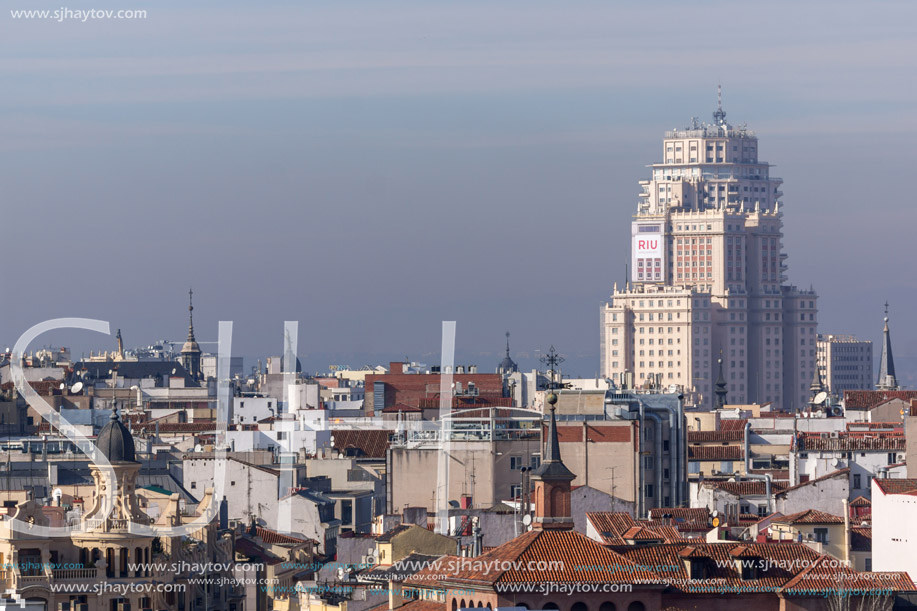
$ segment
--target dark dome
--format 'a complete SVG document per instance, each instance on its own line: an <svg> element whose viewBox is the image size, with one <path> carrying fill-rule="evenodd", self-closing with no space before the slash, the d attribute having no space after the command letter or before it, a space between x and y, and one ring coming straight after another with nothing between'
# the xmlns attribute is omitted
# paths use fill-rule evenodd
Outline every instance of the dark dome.
<svg viewBox="0 0 917 611"><path fill-rule="evenodd" d="M497 372L505 374L508 373L514 373L518 371L517 364L507 355L501 362L498 367Z"/></svg>
<svg viewBox="0 0 917 611"><path fill-rule="evenodd" d="M123 462L136 462L134 441L130 432L119 419L118 412L113 410L110 421L101 429L95 444L110 463Z"/></svg>

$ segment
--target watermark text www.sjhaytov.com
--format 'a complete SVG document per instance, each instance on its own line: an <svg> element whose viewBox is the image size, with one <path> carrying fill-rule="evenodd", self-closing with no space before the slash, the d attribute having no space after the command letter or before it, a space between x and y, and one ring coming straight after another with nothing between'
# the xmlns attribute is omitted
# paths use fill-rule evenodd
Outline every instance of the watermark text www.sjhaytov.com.
<svg viewBox="0 0 917 611"><path fill-rule="evenodd" d="M145 19L148 15L146 10L129 10L70 9L64 6L59 9L49 10L10 10L13 19L46 19L60 22L74 20L85 22L91 19Z"/></svg>

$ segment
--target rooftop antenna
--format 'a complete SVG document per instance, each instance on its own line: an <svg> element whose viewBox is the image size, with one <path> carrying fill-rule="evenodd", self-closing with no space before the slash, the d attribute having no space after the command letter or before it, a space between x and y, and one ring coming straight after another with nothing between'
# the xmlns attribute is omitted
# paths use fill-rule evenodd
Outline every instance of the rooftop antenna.
<svg viewBox="0 0 917 611"><path fill-rule="evenodd" d="M715 125L720 126L725 126L726 124L725 118L726 114L722 107L722 89L721 84L718 84L717 89L717 110L713 114L714 121Z"/></svg>

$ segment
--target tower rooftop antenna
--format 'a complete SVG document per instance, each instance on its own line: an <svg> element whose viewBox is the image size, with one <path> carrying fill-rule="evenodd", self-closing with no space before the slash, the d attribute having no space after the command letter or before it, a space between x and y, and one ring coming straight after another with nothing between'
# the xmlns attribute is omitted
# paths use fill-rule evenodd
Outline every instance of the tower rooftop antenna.
<svg viewBox="0 0 917 611"><path fill-rule="evenodd" d="M722 89L721 84L718 84L717 89L717 110L713 114L714 121L715 125L726 127L726 114L722 107Z"/></svg>

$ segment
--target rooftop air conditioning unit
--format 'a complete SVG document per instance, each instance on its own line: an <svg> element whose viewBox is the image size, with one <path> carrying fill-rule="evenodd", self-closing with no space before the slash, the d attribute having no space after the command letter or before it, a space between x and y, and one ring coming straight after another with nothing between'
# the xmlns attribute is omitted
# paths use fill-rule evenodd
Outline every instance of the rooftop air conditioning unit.
<svg viewBox="0 0 917 611"><path fill-rule="evenodd" d="M830 438L834 439L838 439L839 437L839 433L836 431L832 431L830 434Z"/></svg>

